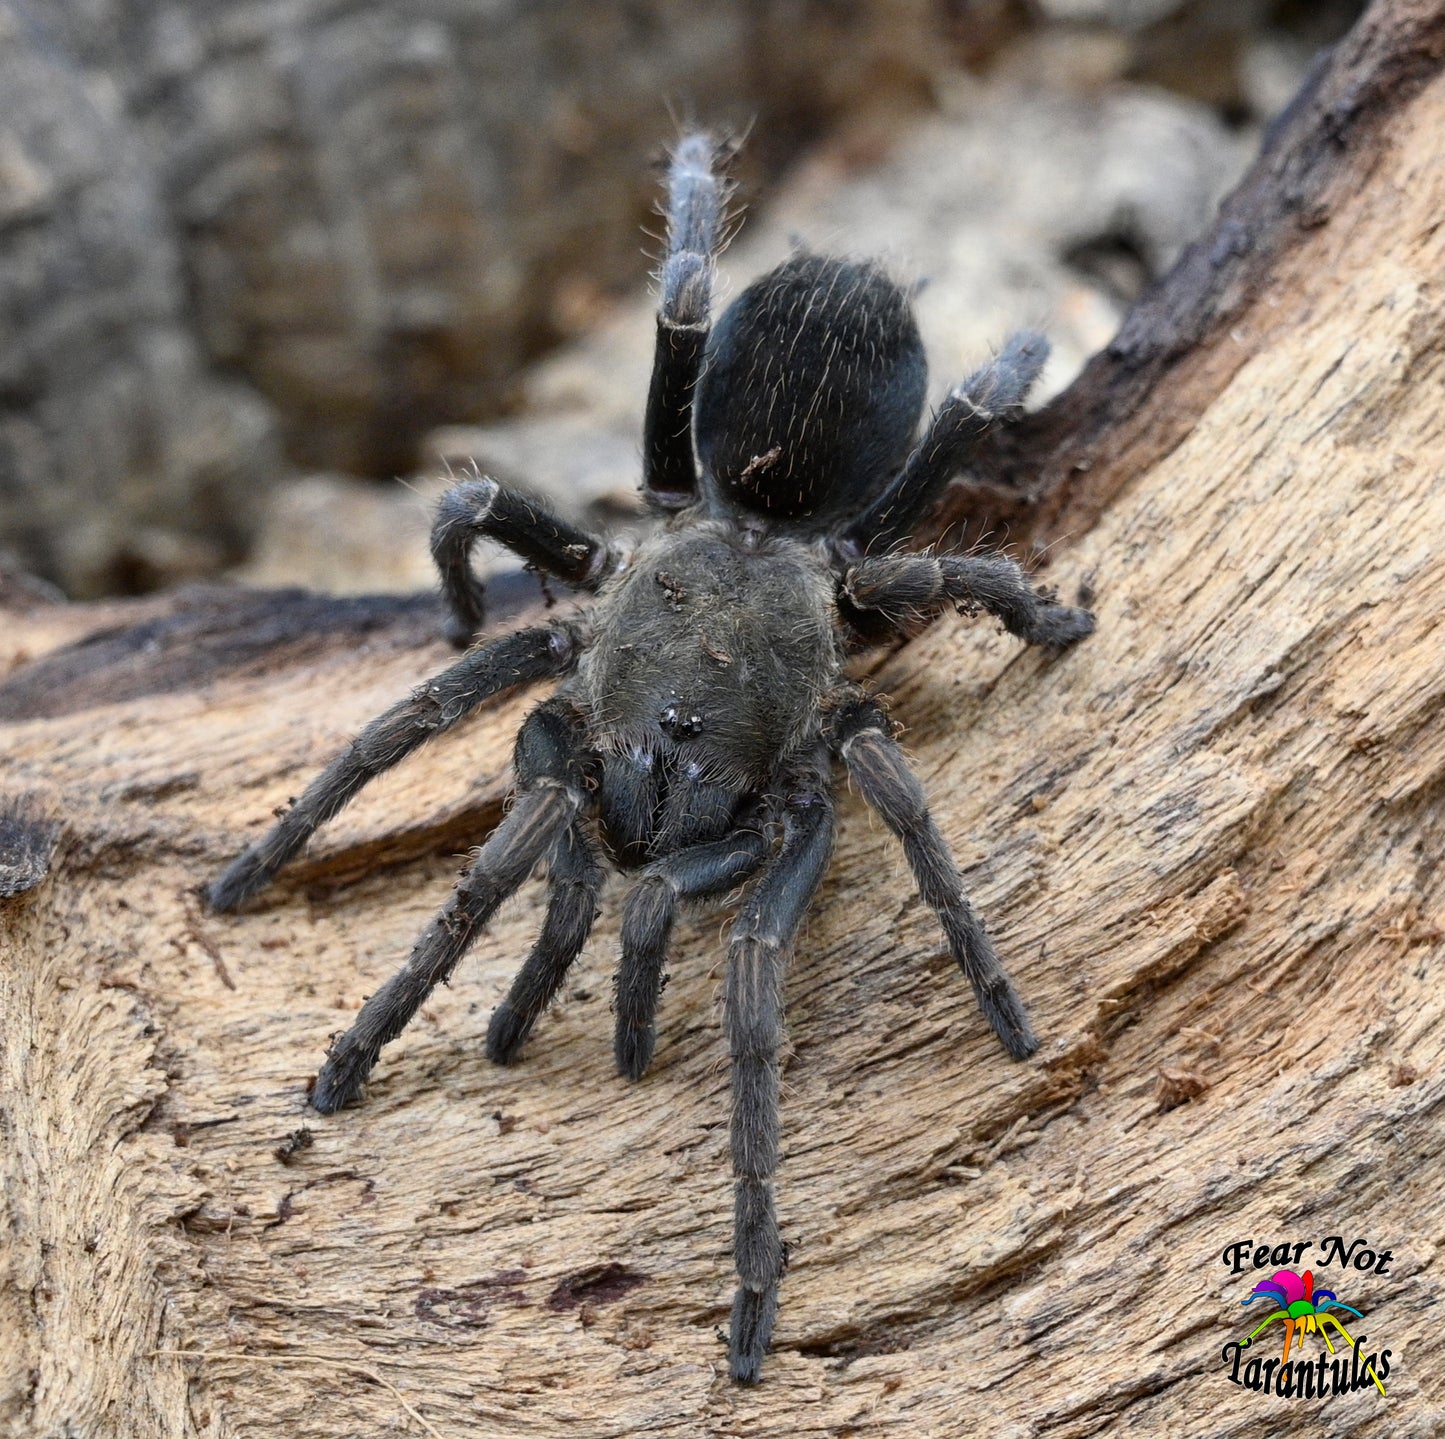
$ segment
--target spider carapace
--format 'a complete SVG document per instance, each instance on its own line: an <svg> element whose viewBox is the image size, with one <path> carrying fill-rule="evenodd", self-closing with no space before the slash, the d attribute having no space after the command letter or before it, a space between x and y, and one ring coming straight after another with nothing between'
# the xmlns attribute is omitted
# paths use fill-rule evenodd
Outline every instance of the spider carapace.
<svg viewBox="0 0 1445 1439"><path fill-rule="evenodd" d="M640 1080L652 1057L665 958L679 905L745 888L729 943L722 1015L731 1056L736 1288L729 1339L732 1377L755 1383L772 1332L785 1257L770 1184L777 1165L783 967L832 848L836 761L895 835L985 1016L1011 1056L1027 1057L1037 1042L878 701L844 676L847 653L907 631L950 607L992 613L1020 640L1061 649L1092 631L1091 614L1042 597L1009 558L910 551L907 542L989 427L1019 409L1048 352L1041 336L1022 332L948 395L920 437L926 359L907 296L876 263L798 253L747 287L710 330L711 287L726 195L721 146L693 133L671 153L656 349L643 438L643 495L659 523L629 554L483 476L460 482L442 499L432 538L453 639L471 645L461 659L376 720L312 783L267 836L235 861L209 890L214 908L231 911L256 892L368 781L503 689L554 678L559 685L523 722L515 748L516 799L398 973L367 1001L353 1026L334 1042L309 1099L324 1114L358 1100L379 1054L451 971L501 902L546 860L549 904L537 942L489 1023L487 1055L510 1064L583 946L595 916L605 861L628 875L615 999L615 1056L621 1074ZM572 616L484 640L484 593L469 564L472 545L483 537L507 546L535 568L595 597Z"/></svg>

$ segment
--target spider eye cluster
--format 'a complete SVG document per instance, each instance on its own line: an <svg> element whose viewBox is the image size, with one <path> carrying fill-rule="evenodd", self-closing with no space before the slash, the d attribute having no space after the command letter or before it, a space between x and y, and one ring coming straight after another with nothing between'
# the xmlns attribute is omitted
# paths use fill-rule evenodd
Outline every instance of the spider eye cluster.
<svg viewBox="0 0 1445 1439"><path fill-rule="evenodd" d="M675 702L669 702L662 709L658 717L659 726L673 739L688 739L696 737L702 733L704 726L703 716L699 713Z"/></svg>

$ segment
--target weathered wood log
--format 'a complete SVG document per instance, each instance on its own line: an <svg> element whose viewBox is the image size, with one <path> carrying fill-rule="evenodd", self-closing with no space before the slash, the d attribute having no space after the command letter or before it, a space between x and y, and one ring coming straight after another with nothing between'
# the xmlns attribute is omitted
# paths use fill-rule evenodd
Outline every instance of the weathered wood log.
<svg viewBox="0 0 1445 1439"><path fill-rule="evenodd" d="M717 1339L731 1293L716 917L680 930L655 1070L636 1088L613 1076L606 1000L618 921L611 902L567 994L512 1071L482 1059L484 1025L541 916L535 888L507 912L380 1067L365 1106L324 1121L303 1106L325 1039L393 967L447 890L459 848L483 835L504 804L510 739L529 700L509 698L373 785L256 909L226 920L203 912L196 891L359 724L448 658L420 607L252 598L229 631L212 599L78 609L7 597L3 837L24 849L24 881L0 908L6 1246L0 1301L0 1410L14 1435L907 1434L1242 1435L1271 1430L1425 1436L1445 1426L1445 1345L1438 1326L1445 1052L1445 664L1438 607L1445 590L1445 308L1445 27L1434 5L1386 0L1316 84L1327 95L1347 65L1372 104L1369 135L1333 156L1324 223L1263 225L1215 271L1221 304L1087 442L1114 475L1050 577L1097 590L1098 634L1056 662L966 621L945 622L875 667L1044 1043L1033 1062L1009 1064L985 1029L887 835L847 801L833 870L791 967L781 1210L792 1253L774 1354L758 1391L730 1386ZM1346 1325L1392 1363L1384 1387L1296 1404L1234 1384L1223 1350L1261 1320L1239 1304L1278 1261L1237 1273L1221 1254L1241 1241L1311 1241L1300 1265L1365 1316ZM1370 1249L1366 1267L1341 1268L1327 1238ZM1164 413L1183 418L1157 446L1136 438ZM1302 140L1298 109L1263 166ZM1250 1353L1277 1359L1272 1327Z"/></svg>

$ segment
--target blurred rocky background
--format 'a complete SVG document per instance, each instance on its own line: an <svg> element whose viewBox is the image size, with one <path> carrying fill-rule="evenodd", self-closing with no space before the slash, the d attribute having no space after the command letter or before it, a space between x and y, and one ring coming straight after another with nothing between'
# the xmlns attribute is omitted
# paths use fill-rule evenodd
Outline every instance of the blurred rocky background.
<svg viewBox="0 0 1445 1439"><path fill-rule="evenodd" d="M1056 346L1044 388L1061 388L1208 218L1320 51L1349 27L1357 0L728 0L580 4L569 0L0 0L0 563L82 596L134 592L217 573L345 591L426 587L428 510L447 473L471 464L535 488L569 511L625 522L631 510L651 345L648 227L662 142L691 117L747 136L737 171L746 220L724 261L722 299L796 245L882 255L919 286L919 311L939 390L1021 323L1045 328Z"/></svg>

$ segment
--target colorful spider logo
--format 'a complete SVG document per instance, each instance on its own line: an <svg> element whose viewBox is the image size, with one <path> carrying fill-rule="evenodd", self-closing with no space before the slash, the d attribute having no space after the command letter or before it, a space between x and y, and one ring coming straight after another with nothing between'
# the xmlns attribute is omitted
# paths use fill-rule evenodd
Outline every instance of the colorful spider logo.
<svg viewBox="0 0 1445 1439"><path fill-rule="evenodd" d="M1335 1308L1344 1309L1359 1318L1365 1317L1359 1311L1339 1300L1331 1290L1314 1291L1312 1271L1307 1270L1301 1275L1289 1270L1279 1270L1270 1279L1256 1284L1251 1295L1241 1303L1245 1307L1258 1298L1272 1299L1278 1307L1240 1345L1244 1348L1271 1323L1282 1318L1286 1326L1282 1363L1288 1362L1291 1346L1297 1338L1302 1349L1305 1334L1318 1333L1332 1355L1336 1352L1324 1326L1331 1323L1353 1350L1355 1342L1335 1315L1326 1311ZM1372 1366L1367 1366L1367 1371L1383 1396L1384 1387Z"/></svg>

